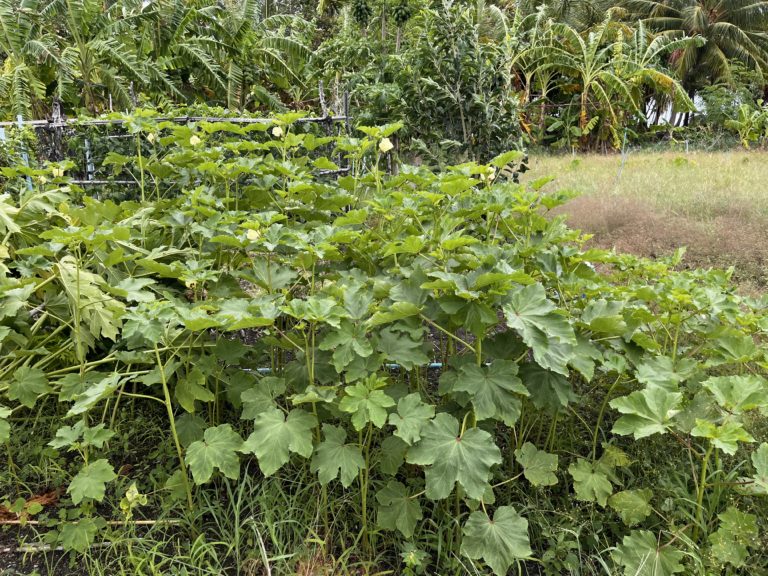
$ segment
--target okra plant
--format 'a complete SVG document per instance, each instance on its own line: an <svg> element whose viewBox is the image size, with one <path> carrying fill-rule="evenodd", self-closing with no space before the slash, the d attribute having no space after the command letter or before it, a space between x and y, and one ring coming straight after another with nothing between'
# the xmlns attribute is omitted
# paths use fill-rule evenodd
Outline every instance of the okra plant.
<svg viewBox="0 0 768 576"><path fill-rule="evenodd" d="M66 164L5 167L0 220L0 440L7 444L10 471L14 430L41 413L57 415L61 423L49 446L81 463L67 485L63 519L47 537L81 553L109 527L98 503L114 497L129 520L147 496L194 510L201 490L240 477L246 463L254 462L265 482L280 482L304 469L323 487L317 510L327 529L337 513L354 513L361 549L374 557L386 532L395 533L399 548L389 557L402 573L450 573L434 556L438 531L460 557L499 575L547 560L549 547L538 522L557 513L536 505L547 495L611 520L610 549L601 560L626 576L747 570L760 528L758 518L768 486L768 444L759 442L760 416L768 407L765 300L738 296L725 270L679 270L680 255L656 262L584 246L587 238L550 213L574 194L551 190L550 180L516 183L510 175L521 155L515 152L438 171L405 166L393 177L380 171L396 126L361 128L360 138L318 135L286 115L245 129L225 122L180 126L157 122L147 110L129 118L137 154L107 156L108 166L137 180L132 200L117 203L90 197L69 181ZM119 417L127 407L160 411L177 460L160 485L132 476L130 490L117 493ZM685 462L683 492L672 501L636 456L654 444ZM337 178L320 173L346 167L351 170Z"/></svg>

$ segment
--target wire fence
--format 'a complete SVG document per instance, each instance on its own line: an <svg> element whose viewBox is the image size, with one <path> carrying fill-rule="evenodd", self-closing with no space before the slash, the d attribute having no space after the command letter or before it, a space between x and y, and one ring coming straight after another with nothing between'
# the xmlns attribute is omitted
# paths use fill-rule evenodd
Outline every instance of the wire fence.
<svg viewBox="0 0 768 576"><path fill-rule="evenodd" d="M136 146L135 137L128 129L129 119L118 117L96 118L67 118L62 115L58 104L54 101L51 118L42 119L28 119L18 116L16 121L0 121L0 145L10 146L11 132L29 130L34 134L33 138L17 142L15 153L19 162L26 167L40 166L48 162L72 160L76 167L69 171L72 184L89 188L123 186L136 186L140 183L131 173L111 174L103 164L108 153L126 153ZM327 136L339 136L351 134L351 119L349 111L349 95L345 93L339 101L340 110L332 110L327 107L321 82L320 87L320 115L299 118L295 123L300 129L317 132ZM152 122L192 126L200 122L213 123L226 123L244 126L259 124L269 126L274 120L270 117L191 115L152 116ZM349 163L339 154L338 170L317 170L316 175L329 177L347 174L351 169ZM319 149L329 157L333 150L331 145Z"/></svg>

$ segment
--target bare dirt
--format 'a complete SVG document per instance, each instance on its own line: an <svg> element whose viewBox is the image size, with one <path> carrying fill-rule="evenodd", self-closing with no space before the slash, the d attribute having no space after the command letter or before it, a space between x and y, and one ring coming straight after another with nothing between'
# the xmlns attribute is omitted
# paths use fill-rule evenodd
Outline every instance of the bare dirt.
<svg viewBox="0 0 768 576"><path fill-rule="evenodd" d="M752 215L748 217L737 211L717 215L707 221L696 220L682 215L665 214L640 201L623 197L582 196L575 199L558 211L566 215L569 225L595 236L590 242L596 246L653 258L670 255L680 246L687 249L683 265L689 268L700 267L735 268L734 279L743 291L751 293L763 292L768 285L768 221Z"/></svg>

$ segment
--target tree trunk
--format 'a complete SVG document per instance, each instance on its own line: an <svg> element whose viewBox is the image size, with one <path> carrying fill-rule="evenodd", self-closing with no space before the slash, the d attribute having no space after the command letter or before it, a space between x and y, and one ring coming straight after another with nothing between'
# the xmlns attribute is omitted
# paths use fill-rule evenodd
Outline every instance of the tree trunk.
<svg viewBox="0 0 768 576"><path fill-rule="evenodd" d="M585 132L588 123L588 119L587 104L588 102L586 89L581 93L581 105L579 121L579 126L581 131L580 140L580 145L582 149L586 149L587 144L588 140L588 136Z"/></svg>
<svg viewBox="0 0 768 576"><path fill-rule="evenodd" d="M386 11L386 7L382 5L381 20L381 40L383 45L387 37L387 26Z"/></svg>

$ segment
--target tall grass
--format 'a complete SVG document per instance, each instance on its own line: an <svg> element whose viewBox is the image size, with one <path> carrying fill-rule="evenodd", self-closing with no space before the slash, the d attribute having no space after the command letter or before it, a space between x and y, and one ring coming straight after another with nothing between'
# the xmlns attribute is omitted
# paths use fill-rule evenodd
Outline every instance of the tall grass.
<svg viewBox="0 0 768 576"><path fill-rule="evenodd" d="M766 190L768 179L768 153L733 151L716 153L701 152L677 153L630 152L623 162L622 155L593 155L533 156L530 161L531 173L537 176L556 175L555 186L575 189L588 195L603 196L610 195L624 197L649 203L661 212L704 221L718 216L739 214L749 217L768 217L768 195Z"/></svg>

